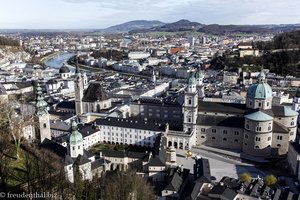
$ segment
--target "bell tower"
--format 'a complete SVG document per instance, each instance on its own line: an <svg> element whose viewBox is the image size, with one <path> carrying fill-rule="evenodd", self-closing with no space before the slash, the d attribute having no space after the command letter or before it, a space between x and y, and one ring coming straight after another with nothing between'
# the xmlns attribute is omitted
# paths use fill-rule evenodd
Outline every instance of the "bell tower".
<svg viewBox="0 0 300 200"><path fill-rule="evenodd" d="M36 89L36 116L38 120L39 128L38 133L39 131L39 138L42 143L46 138L50 140L51 140L51 135L49 118L49 114L47 110L47 107L48 105L44 98L43 94L42 89L39 83L38 82Z"/></svg>
<svg viewBox="0 0 300 200"><path fill-rule="evenodd" d="M197 117L198 109L198 95L196 87L196 80L193 72L191 74L188 80L188 84L186 90L184 94L184 102L183 111L184 115L183 124L183 131L189 133L195 130L196 126Z"/></svg>
<svg viewBox="0 0 300 200"><path fill-rule="evenodd" d="M76 115L79 116L83 114L83 108L82 101L83 95L84 85L81 73L80 72L78 64L78 56L76 56L77 63L76 63L75 80L74 79L75 85L75 103Z"/></svg>

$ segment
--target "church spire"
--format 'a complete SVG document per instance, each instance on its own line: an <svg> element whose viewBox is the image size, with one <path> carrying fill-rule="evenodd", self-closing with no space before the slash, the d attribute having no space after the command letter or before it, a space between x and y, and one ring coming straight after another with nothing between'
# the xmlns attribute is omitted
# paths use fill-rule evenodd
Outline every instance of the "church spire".
<svg viewBox="0 0 300 200"><path fill-rule="evenodd" d="M80 73L80 71L78 63L79 58L78 53L77 51L76 60L76 72L75 70L76 75L79 75Z"/></svg>
<svg viewBox="0 0 300 200"><path fill-rule="evenodd" d="M47 103L44 99L44 98L43 94L42 89L39 83L37 83L36 92L36 104L37 110L36 114L39 116L41 116L48 113L47 108L48 104Z"/></svg>

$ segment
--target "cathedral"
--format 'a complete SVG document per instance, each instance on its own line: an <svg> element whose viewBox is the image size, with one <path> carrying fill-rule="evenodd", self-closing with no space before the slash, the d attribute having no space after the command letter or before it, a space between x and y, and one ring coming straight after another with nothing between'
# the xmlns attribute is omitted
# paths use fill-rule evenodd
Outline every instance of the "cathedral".
<svg viewBox="0 0 300 200"><path fill-rule="evenodd" d="M188 82L188 87L185 94L184 111L184 126L186 131L194 131L196 135L194 145L198 146L203 145L242 152L250 155L257 156L267 157L286 154L288 150L289 142L295 141L297 132L297 124L298 112L292 110L290 106L280 105L272 105L272 97L273 93L271 87L267 82L265 73L261 71L257 78L258 82L249 87L246 96L246 104L225 103L213 102L205 102L198 98L196 87L195 77L191 77Z"/></svg>

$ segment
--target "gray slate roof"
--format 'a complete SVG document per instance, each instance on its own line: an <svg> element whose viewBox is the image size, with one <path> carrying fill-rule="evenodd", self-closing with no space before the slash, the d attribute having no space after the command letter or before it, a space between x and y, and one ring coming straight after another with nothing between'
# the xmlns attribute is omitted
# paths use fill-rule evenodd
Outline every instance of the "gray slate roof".
<svg viewBox="0 0 300 200"><path fill-rule="evenodd" d="M84 94L82 101L87 102L95 102L99 100L100 101L107 100L108 98L108 97L101 84L102 83L96 82L90 84Z"/></svg>

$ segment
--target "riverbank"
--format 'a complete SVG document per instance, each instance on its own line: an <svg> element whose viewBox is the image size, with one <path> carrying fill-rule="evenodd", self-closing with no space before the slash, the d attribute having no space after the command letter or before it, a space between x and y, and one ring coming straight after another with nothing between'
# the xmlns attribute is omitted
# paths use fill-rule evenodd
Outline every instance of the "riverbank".
<svg viewBox="0 0 300 200"><path fill-rule="evenodd" d="M58 52L56 52L48 56L43 58L43 64L49 67L58 69L68 60L75 55L72 53L60 51Z"/></svg>

